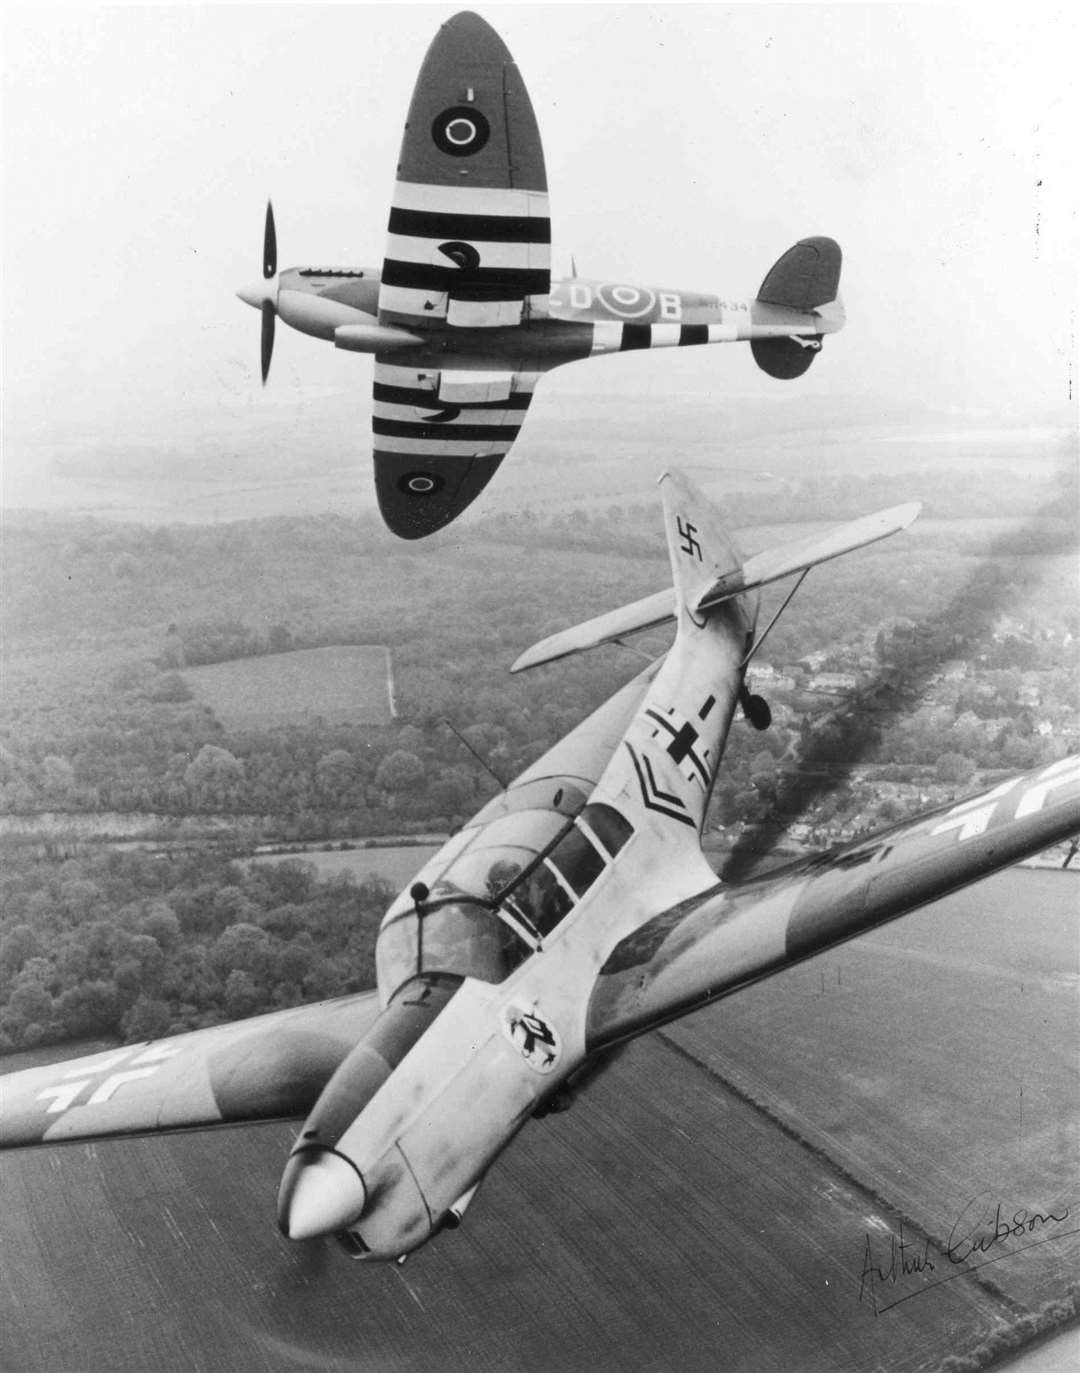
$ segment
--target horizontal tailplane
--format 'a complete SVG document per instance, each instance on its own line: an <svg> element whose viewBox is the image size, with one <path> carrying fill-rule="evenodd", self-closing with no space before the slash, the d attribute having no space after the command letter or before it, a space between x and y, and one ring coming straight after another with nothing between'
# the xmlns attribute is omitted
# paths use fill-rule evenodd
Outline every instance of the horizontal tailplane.
<svg viewBox="0 0 1080 1373"><path fill-rule="evenodd" d="M754 590L907 529L922 509L918 502L893 507L764 551L739 562L711 507L682 474L671 472L665 484L665 508L676 588L670 588L552 635L525 651L510 668L515 673L675 621L682 605L696 618L731 598ZM714 543L720 537L726 539L726 545ZM703 556L696 557L695 544Z"/></svg>

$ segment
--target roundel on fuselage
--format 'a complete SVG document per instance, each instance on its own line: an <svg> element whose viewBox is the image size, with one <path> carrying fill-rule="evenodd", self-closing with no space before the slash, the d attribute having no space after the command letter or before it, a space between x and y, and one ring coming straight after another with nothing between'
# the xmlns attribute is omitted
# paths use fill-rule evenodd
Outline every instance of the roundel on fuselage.
<svg viewBox="0 0 1080 1373"><path fill-rule="evenodd" d="M483 149L490 137L490 124L484 115L473 106L454 106L444 110L434 118L431 128L432 138L437 148L445 154L456 157L471 156Z"/></svg>
<svg viewBox="0 0 1080 1373"><path fill-rule="evenodd" d="M634 319L645 315L654 307L656 299L654 292L648 288L625 285L605 283L598 288L598 296L603 305L612 313L623 318Z"/></svg>

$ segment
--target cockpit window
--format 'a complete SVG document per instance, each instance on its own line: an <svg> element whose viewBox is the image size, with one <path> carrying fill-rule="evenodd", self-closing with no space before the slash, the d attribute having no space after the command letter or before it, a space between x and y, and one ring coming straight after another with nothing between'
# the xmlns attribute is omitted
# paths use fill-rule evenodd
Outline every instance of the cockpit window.
<svg viewBox="0 0 1080 1373"><path fill-rule="evenodd" d="M584 831L574 828L561 839L549 857L549 861L576 897L583 895L601 873L606 861L594 842Z"/></svg>
<svg viewBox="0 0 1080 1373"><path fill-rule="evenodd" d="M584 808L580 825L553 811L518 812L463 832L425 867L412 887L395 901L383 923L377 947L380 986L392 990L409 976L436 970L498 983L540 946L598 878L632 833L630 825L610 807L598 803Z"/></svg>
<svg viewBox="0 0 1080 1373"><path fill-rule="evenodd" d="M599 841L602 848L612 857L620 851L633 832L631 825L618 811L603 803L593 803L584 807L579 817L581 828Z"/></svg>

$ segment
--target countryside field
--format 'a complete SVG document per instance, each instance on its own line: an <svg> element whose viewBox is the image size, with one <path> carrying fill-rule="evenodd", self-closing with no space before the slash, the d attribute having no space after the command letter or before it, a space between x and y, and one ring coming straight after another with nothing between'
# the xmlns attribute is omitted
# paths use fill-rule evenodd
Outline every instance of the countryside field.
<svg viewBox="0 0 1080 1373"><path fill-rule="evenodd" d="M200 703L206 705L227 729L269 728L305 724L320 720L328 724L388 725L395 716L389 649L379 646L335 646L238 659L184 670L182 676Z"/></svg>
<svg viewBox="0 0 1080 1373"><path fill-rule="evenodd" d="M3 1158L5 1214L0 1230L0 1366L30 1373L334 1370L590 1370L909 1373L935 1369L1068 1290L1080 1258L1075 1016L1077 875L1014 869L632 1045L567 1113L531 1124L487 1179L461 1230L443 1236L399 1269L356 1265L332 1245L290 1246L273 1229L274 1193L293 1130L283 1126L16 1153ZM970 1275L935 1248L970 1197L986 1190L1015 1208L1069 1210L1070 1222L1048 1227L1038 1248L999 1244L1010 1256ZM877 1284L878 1315L864 1283L867 1243L883 1268L902 1221L937 1267Z"/></svg>
<svg viewBox="0 0 1080 1373"><path fill-rule="evenodd" d="M358 883L373 877L382 878L396 889L403 887L438 849L440 844L417 844L401 846L384 846L346 850L336 849L314 849L291 853L261 855L253 861L264 863L276 863L294 861L313 864L320 878L331 878L343 872L350 873Z"/></svg>

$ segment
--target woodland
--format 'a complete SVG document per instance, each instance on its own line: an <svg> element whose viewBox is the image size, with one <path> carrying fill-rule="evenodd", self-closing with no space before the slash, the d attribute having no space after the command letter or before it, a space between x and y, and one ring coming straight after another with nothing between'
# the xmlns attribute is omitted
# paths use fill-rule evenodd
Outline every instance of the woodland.
<svg viewBox="0 0 1080 1373"><path fill-rule="evenodd" d="M392 538L376 519L329 516L151 528L90 518L20 514L5 522L4 695L0 732L0 946L0 1051L93 1033L139 1038L350 990L370 981L372 939L390 894L381 882L320 881L302 863L266 868L245 863L256 843L450 831L641 667L640 655L615 646L515 677L505 669L524 647L558 628L662 588L669 578L657 503L615 504L560 513L495 515L413 546ZM811 822L820 842L888 820L997 771L1032 766L1076 749L1075 658L1080 622L1075 593L1075 488L1002 474L987 495L964 472L937 471L837 479L789 479L770 491L730 492L724 510L750 550L799 535L805 522L843 518L921 495L925 513L913 532L815 570L771 635L761 659L783 676L769 694L775 723L765 734L734 726L709 823L732 836L758 826L767 841L793 822ZM325 723L229 731L193 694L185 668L342 643L389 647L398 717L388 726ZM65 820L106 815L155 816L160 845L144 850L74 841ZM50 839L29 838L17 821L51 815ZM664 650L662 634L637 641L646 654ZM830 671L849 683L842 691L819 689Z"/></svg>

